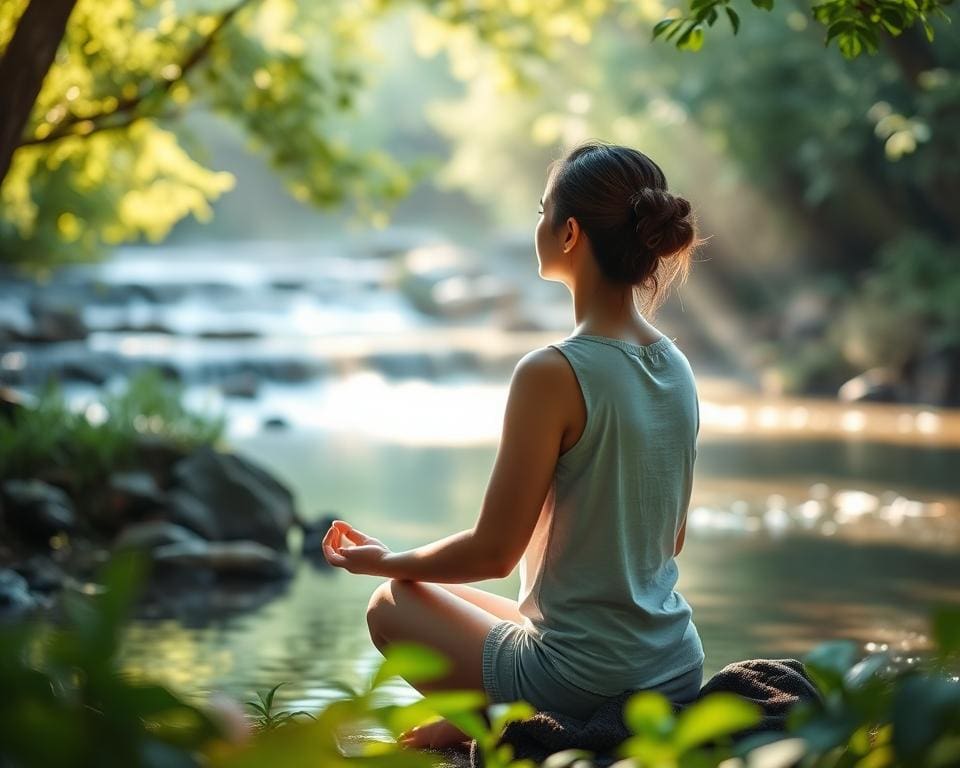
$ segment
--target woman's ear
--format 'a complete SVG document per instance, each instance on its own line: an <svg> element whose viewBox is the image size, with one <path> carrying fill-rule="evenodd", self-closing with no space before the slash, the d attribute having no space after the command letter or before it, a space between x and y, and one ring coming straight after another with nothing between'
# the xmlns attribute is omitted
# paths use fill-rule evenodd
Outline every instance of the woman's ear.
<svg viewBox="0 0 960 768"><path fill-rule="evenodd" d="M567 220L563 245L563 251L565 254L570 252L576 245L580 231L579 225L575 218L571 217L567 219Z"/></svg>

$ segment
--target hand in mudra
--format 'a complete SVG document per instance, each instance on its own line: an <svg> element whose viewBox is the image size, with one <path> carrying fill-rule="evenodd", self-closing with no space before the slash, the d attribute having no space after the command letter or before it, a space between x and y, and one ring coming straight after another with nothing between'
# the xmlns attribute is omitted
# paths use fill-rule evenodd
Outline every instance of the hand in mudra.
<svg viewBox="0 0 960 768"><path fill-rule="evenodd" d="M335 520L323 538L322 545L324 557L330 565L343 568L351 573L373 575L384 575L381 570L391 552L380 540L362 533L344 521Z"/></svg>

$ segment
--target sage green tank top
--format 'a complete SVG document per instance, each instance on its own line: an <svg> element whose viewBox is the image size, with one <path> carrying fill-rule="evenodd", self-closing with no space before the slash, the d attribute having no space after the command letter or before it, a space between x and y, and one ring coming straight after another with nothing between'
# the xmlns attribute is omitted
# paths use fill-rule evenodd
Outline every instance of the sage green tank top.
<svg viewBox="0 0 960 768"><path fill-rule="evenodd" d="M704 663L704 652L689 603L674 589L679 573L673 553L678 533L689 504L699 428L699 402L693 373L685 354L665 335L652 344L640 345L606 337L579 334L549 345L563 353L576 375L587 407L586 427L576 444L559 457L553 480L533 534L520 561L519 607L526 627L564 679L601 696L654 686Z"/></svg>

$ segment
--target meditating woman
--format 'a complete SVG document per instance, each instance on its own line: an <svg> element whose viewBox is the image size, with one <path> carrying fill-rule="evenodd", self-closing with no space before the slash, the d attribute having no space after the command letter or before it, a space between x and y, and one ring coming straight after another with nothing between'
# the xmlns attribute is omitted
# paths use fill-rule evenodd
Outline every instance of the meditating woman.
<svg viewBox="0 0 960 768"><path fill-rule="evenodd" d="M688 603L674 588L679 574L675 559L683 547L699 429L699 401L692 369L684 353L642 315L657 311L672 281L686 282L693 251L701 244L688 200L669 192L663 172L653 160L635 149L591 140L550 165L535 236L540 276L563 284L571 291L576 325L572 336L527 353L517 364L510 383L500 445L475 526L411 550L396 553L343 521L336 521L323 540L327 562L352 572L389 577L375 589L366 611L372 641L381 651L396 640L423 643L445 654L453 664L443 679L414 684L422 691L478 688L493 703L525 700L538 709L562 712L584 720L604 701L626 690L654 689L680 704L695 699L702 683L704 652ZM466 735L445 720L403 734L404 745L441 747L468 740ZM468 582L508 576L519 563L520 588L517 602L470 586Z"/></svg>

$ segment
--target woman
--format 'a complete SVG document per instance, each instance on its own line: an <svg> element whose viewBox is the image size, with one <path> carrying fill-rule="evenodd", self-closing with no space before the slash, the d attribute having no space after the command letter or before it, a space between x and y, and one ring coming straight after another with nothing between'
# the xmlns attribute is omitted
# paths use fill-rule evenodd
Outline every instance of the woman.
<svg viewBox="0 0 960 768"><path fill-rule="evenodd" d="M371 596L366 615L372 640L380 650L393 641L421 642L444 653L453 663L445 678L416 684L421 691L472 688L484 691L490 703L523 699L539 709L561 711L584 720L601 702L626 690L655 689L679 704L696 698L702 681L704 651L687 602L674 588L678 574L675 558L683 546L699 427L699 403L693 374L685 355L639 313L633 296L639 291L646 312L656 311L673 279L686 282L693 250L700 244L688 201L669 192L663 172L647 155L630 148L594 141L579 145L550 167L534 239L542 278L564 283L572 294L576 328L568 338L526 354L517 364L510 384L500 445L476 525L408 552L392 553L379 541L337 520L324 537L325 558L348 571L389 577ZM404 733L404 745L440 747L467 740L466 735L444 720ZM506 576L520 564L520 592L518 602L469 586L465 582Z"/></svg>

